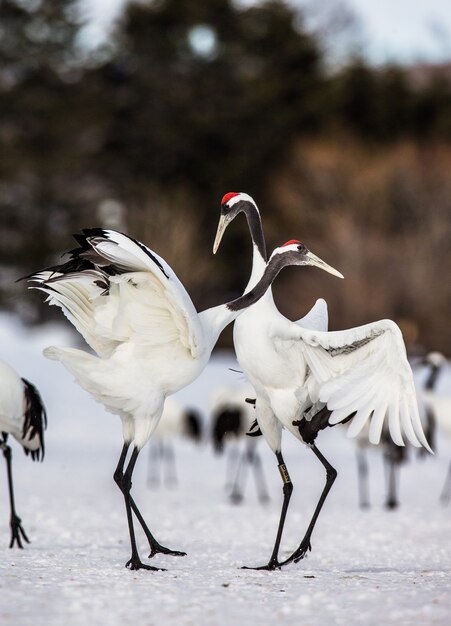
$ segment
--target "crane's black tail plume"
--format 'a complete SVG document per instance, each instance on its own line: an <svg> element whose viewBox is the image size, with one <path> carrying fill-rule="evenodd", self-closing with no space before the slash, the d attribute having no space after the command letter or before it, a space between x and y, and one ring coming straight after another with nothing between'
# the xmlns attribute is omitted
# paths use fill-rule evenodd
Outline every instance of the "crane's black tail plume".
<svg viewBox="0 0 451 626"><path fill-rule="evenodd" d="M227 434L231 434L237 437L242 430L242 419L243 421L242 411L238 408L227 407L217 412L214 418L214 424L212 434L213 444L215 451L219 453L223 451L225 438Z"/></svg>
<svg viewBox="0 0 451 626"><path fill-rule="evenodd" d="M198 443L202 440L203 433L203 429L202 420L198 412L193 409L186 410L185 426L189 437Z"/></svg>
<svg viewBox="0 0 451 626"><path fill-rule="evenodd" d="M44 432L47 426L47 416L44 404L40 395L35 386L26 379L22 378L24 385L25 407L25 417L22 435L24 439L30 440L38 435L40 445L38 449L34 450L30 450L24 447L25 455L30 454L33 461L37 460L42 461L45 455Z"/></svg>

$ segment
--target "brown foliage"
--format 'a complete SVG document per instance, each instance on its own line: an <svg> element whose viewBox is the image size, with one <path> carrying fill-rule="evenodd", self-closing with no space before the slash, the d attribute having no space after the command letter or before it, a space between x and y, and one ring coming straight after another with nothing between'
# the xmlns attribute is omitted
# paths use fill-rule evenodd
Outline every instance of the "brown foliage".
<svg viewBox="0 0 451 626"><path fill-rule="evenodd" d="M409 344L418 343L424 347L451 352L451 330L449 322L451 307L451 178L451 148L446 145L417 145L408 141L382 149L370 149L361 144L340 138L330 141L300 142L294 152L289 166L274 179L272 199L273 209L270 213L262 206L266 229L270 228L271 238L303 237L306 244L345 275L343 283L318 271L304 270L301 278L295 270L282 276L275 290L281 306L291 318L299 318L317 297L325 297L329 305L331 328L338 329L388 317L395 319L402 326Z"/></svg>

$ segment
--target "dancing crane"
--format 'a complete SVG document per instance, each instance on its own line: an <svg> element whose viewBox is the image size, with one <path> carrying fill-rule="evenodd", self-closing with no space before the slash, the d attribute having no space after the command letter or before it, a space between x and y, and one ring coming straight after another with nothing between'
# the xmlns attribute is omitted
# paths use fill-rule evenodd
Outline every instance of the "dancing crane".
<svg viewBox="0 0 451 626"><path fill-rule="evenodd" d="M162 414L165 398L191 383L203 370L221 331L249 306L262 296L282 268L289 265L326 265L303 246L287 245L275 249L261 278L251 291L236 300L198 313L184 287L168 264L154 252L138 241L118 232L99 228L86 230L74 236L79 246L70 252L68 261L32 275L29 279L48 295L48 302L59 307L96 354L73 348L47 347L43 355L61 362L71 373L77 382L109 411L121 417L124 443L113 478L124 496L131 546L131 557L126 564L127 568L152 570L161 569L142 563L137 550L133 520L134 513L149 542L151 557L158 553L182 556L186 553L165 548L153 537L131 495L132 475L140 451L152 435ZM131 454L126 468L125 463L131 446Z"/></svg>
<svg viewBox="0 0 451 626"><path fill-rule="evenodd" d="M369 422L369 441L378 444L386 421L391 437L397 445L404 445L403 433L414 446L430 449L423 432L419 416L412 373L407 358L401 331L392 320L384 320L341 331L327 332L327 305L320 299L303 320L292 322L279 313L269 288L264 297L242 314L234 324L234 344L239 364L256 391L257 420L265 439L276 456L283 483L284 498L274 548L268 563L255 569L271 570L302 559L311 548L311 536L322 507L338 473L317 448L316 439L320 431L330 426L349 421L348 436L355 437ZM289 558L280 563L278 555L286 514L293 489L293 485L281 452L281 433L283 426L310 448L326 470L326 483L302 541ZM220 219L212 252L217 251L226 228L239 213L245 213L253 244L253 260L251 277L245 290L250 289L259 281L266 262L266 249L260 215L256 203L248 194L231 192L222 198Z"/></svg>
<svg viewBox="0 0 451 626"><path fill-rule="evenodd" d="M46 411L40 395L35 386L25 379L20 377L15 370L4 362L0 362L0 448L3 453L6 463L10 505L10 521L11 537L9 547L16 546L23 549L23 541L29 543L28 537L16 512L14 494L12 470L12 453L11 448L7 442L9 435L13 436L23 448L25 454L30 456L33 461L42 461L45 453L44 440L44 431L47 425Z"/></svg>

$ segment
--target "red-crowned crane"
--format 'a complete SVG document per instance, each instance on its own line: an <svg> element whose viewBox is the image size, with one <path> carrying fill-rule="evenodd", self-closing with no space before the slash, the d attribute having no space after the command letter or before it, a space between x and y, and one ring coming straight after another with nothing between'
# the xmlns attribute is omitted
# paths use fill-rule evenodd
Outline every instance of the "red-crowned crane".
<svg viewBox="0 0 451 626"><path fill-rule="evenodd" d="M234 344L239 364L256 392L257 420L263 435L276 456L283 483L284 498L274 548L268 563L256 569L272 570L288 563L300 561L311 548L311 536L319 514L337 473L315 445L320 430L349 420L348 436L354 437L369 423L369 441L379 443L383 426L387 420L391 438L399 445L404 445L403 433L412 444L430 449L420 422L412 373L399 327L392 320L383 320L347 330L327 332L327 306L320 299L303 321L291 322L279 312L273 300L272 292L269 288L264 297L243 313L234 325ZM289 558L280 563L278 555L283 528L293 486L281 452L281 433L283 426L310 448L326 470L326 483L306 532L300 544ZM252 289L264 270L266 261L266 248L259 211L255 202L248 194L231 192L222 197L221 214L213 249L216 253L226 228L239 213L245 213L253 244L253 261L251 277L246 289Z"/></svg>
<svg viewBox="0 0 451 626"><path fill-rule="evenodd" d="M205 367L221 330L263 295L281 269L288 265L315 265L329 267L305 248L293 244L276 248L258 282L251 291L236 300L198 313L184 287L168 264L154 252L138 241L118 232L99 228L85 230L75 238L79 246L70 252L68 262L40 271L29 278L48 295L48 302L59 307L92 349L94 354L75 348L47 347L44 356L60 361L72 374L77 382L109 411L121 417L124 443L113 478L124 496L131 546L131 556L125 566L131 569L161 569L142 563L137 550L133 520L134 513L149 542L151 557L158 553L180 556L186 553L165 548L153 537L131 495L132 475L140 451L150 438L160 419L166 398L195 380ZM131 456L125 469L126 457L131 446Z"/></svg>
<svg viewBox="0 0 451 626"><path fill-rule="evenodd" d="M47 425L46 411L41 397L35 386L27 380L19 376L16 371L4 362L0 362L0 448L3 453L6 463L10 505L10 521L11 537L9 547L16 546L23 549L23 541L29 543L28 537L16 512L14 494L12 470L12 452L8 442L9 435L15 438L22 447L26 455L30 455L32 461L42 461L45 453L44 440L44 431Z"/></svg>
<svg viewBox="0 0 451 626"><path fill-rule="evenodd" d="M260 455L257 449L259 432L255 432L254 390L248 385L223 385L214 390L211 405L211 438L215 452L221 453L226 449L229 453L226 462L226 491L228 491L231 502L235 504L242 503L248 470L253 470L258 497L260 503L266 503L269 499L268 491L264 477Z"/></svg>

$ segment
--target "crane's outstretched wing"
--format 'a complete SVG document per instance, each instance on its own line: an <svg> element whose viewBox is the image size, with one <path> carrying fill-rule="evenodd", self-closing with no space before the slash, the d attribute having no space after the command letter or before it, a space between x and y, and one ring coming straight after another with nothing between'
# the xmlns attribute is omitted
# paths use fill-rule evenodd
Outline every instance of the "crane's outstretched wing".
<svg viewBox="0 0 451 626"><path fill-rule="evenodd" d="M392 320L383 320L345 331L323 332L297 327L291 332L291 342L296 334L298 338L291 349L301 349L310 370L306 382L312 401L325 403L331 412L329 422L332 426L344 420L354 413L347 435L354 438L369 421L369 441L375 444L379 443L383 426L387 419L390 434L395 444L404 445L402 432L414 446L423 446L431 451L424 434L420 420L412 372L407 359L404 342L399 328ZM286 333L282 341L290 338Z"/></svg>
<svg viewBox="0 0 451 626"><path fill-rule="evenodd" d="M162 258L138 241L115 231L99 229L90 229L75 237L80 246L72 251L68 262L31 275L30 280L37 283L37 288L47 293L49 302L61 307L66 316L89 344L101 356L108 357L121 343L135 339L136 350L145 350L182 345L194 359L201 348L202 335L197 313L191 299L172 269Z"/></svg>

